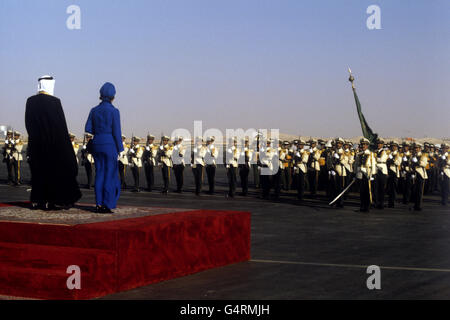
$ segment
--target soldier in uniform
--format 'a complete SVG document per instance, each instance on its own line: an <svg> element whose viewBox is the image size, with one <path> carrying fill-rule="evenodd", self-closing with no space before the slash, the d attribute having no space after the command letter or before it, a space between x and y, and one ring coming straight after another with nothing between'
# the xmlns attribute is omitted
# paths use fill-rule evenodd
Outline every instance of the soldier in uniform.
<svg viewBox="0 0 450 320"><path fill-rule="evenodd" d="M252 158L252 151L250 148L249 143L249 139L247 136L244 140L244 146L240 153L240 156L238 160L239 173L242 190L242 195L245 196L248 194L248 178L250 170L250 161Z"/></svg>
<svg viewBox="0 0 450 320"><path fill-rule="evenodd" d="M184 138L180 136L174 139L174 143L172 157L173 169L176 181L177 186L176 191L178 193L182 193L182 189L184 181L184 174L185 162L184 158L186 150L182 143Z"/></svg>
<svg viewBox="0 0 450 320"><path fill-rule="evenodd" d="M376 208L380 209L384 209L384 200L388 173L387 162L388 158L388 154L384 148L384 141L381 139L377 139L377 149L376 153L377 161L377 171L375 175L374 188L375 202Z"/></svg>
<svg viewBox="0 0 450 320"><path fill-rule="evenodd" d="M21 163L23 159L22 152L23 147L23 143L19 136L21 135L18 131L14 131L14 146L11 153L12 157L12 166L14 173L14 185L16 186L20 185L20 177Z"/></svg>
<svg viewBox="0 0 450 320"><path fill-rule="evenodd" d="M129 161L129 165L133 176L134 182L134 187L133 192L140 192L140 168L142 167L142 163L143 149L139 144L139 143L141 139L139 137L135 136L133 138L132 136L131 144L128 153Z"/></svg>
<svg viewBox="0 0 450 320"><path fill-rule="evenodd" d="M258 163L259 157L259 152L260 144L261 134L258 132L253 142L252 141L252 146L253 152L251 162L253 178L254 185L256 189L260 188L260 175Z"/></svg>
<svg viewBox="0 0 450 320"><path fill-rule="evenodd" d="M429 175L429 181L430 179L428 191L431 194L436 191L437 191L438 180L439 176L439 156L438 151L434 145L430 143L429 148L430 148L429 157L429 168L430 166Z"/></svg>
<svg viewBox="0 0 450 320"><path fill-rule="evenodd" d="M286 174L290 174L291 183L289 187L293 189L293 190L297 190L297 176L295 172L295 155L298 149L299 139L294 139L296 140L292 140L289 148L289 152L288 153L290 157L290 161L288 161L288 169L290 170L286 170Z"/></svg>
<svg viewBox="0 0 450 320"><path fill-rule="evenodd" d="M410 165L411 161L412 154L410 150L409 151L410 145L408 142L404 142L402 146L403 146L402 160L401 167L401 176L402 184L403 204L407 204L411 199L412 185L413 185L412 180L412 173Z"/></svg>
<svg viewBox="0 0 450 320"><path fill-rule="evenodd" d="M79 162L77 155L79 150L79 143L78 145L75 141L76 136L72 133L69 133L70 140L72 145L77 162L78 164Z"/></svg>
<svg viewBox="0 0 450 320"><path fill-rule="evenodd" d="M435 172L435 163L437 159L436 155L434 151L434 146L428 142L424 142L424 148L423 153L427 154L428 160L428 164L426 168L428 179L425 181L424 194L432 194L434 190L435 180L436 176Z"/></svg>
<svg viewBox="0 0 450 320"><path fill-rule="evenodd" d="M273 160L275 156L276 149L272 148L272 141L268 138L266 142L266 147L261 147L260 150L258 165L260 170L260 179L262 191L262 198L268 200L269 200L271 184L271 178L273 174ZM271 171L272 175L262 171L264 170Z"/></svg>
<svg viewBox="0 0 450 320"><path fill-rule="evenodd" d="M351 183L351 182L354 178L354 172L355 154L352 148L352 143L349 141L345 141L344 146L344 154L346 158L345 164L344 164L346 171L345 185L347 185ZM346 199L346 196L344 196L344 199Z"/></svg>
<svg viewBox="0 0 450 320"><path fill-rule="evenodd" d="M414 209L416 211L422 211L422 203L424 190L424 186L425 182L428 178L427 174L426 169L428 162L428 158L426 154L421 152L422 146L420 143L416 143L414 147L414 151L411 158L411 166L413 170L412 178L413 180L413 187Z"/></svg>
<svg viewBox="0 0 450 320"><path fill-rule="evenodd" d="M402 160L402 156L398 150L399 144L395 141L390 141L390 151L388 154L388 158L386 162L388 169L387 189L388 195L388 208L394 208L395 204L397 189L398 180L400 176L400 168Z"/></svg>
<svg viewBox="0 0 450 320"><path fill-rule="evenodd" d="M305 148L305 141L300 139L298 143L297 149L294 155L294 161L295 165L294 169L294 173L296 177L297 191L297 197L299 200L303 200L305 185L305 176L307 176L307 167L308 161L310 154Z"/></svg>
<svg viewBox="0 0 450 320"><path fill-rule="evenodd" d="M9 130L8 129L7 134L3 148L2 155L3 153L3 162L6 163L8 176L8 184L12 185L14 181L13 174L13 160L12 153L15 147L15 141L13 137L13 131Z"/></svg>
<svg viewBox="0 0 450 320"><path fill-rule="evenodd" d="M211 136L207 138L206 147L205 163L206 167L206 172L208 181L209 189L207 193L212 195L213 193L214 195L215 185L215 181L216 163L218 155L218 150L215 146L214 144L215 138Z"/></svg>
<svg viewBox="0 0 450 320"><path fill-rule="evenodd" d="M230 141L233 145L227 149L226 162L227 174L229 189L227 196L233 198L235 194L236 186L236 176L237 172L238 162L240 151L237 144L237 137L232 138Z"/></svg>
<svg viewBox="0 0 450 320"><path fill-rule="evenodd" d="M356 178L360 180L360 202L361 200L360 211L363 212L369 212L372 199L372 188L371 184L374 179L373 176L376 172L376 159L374 153L369 150L370 141L365 138L360 139L361 151L357 154L356 161Z"/></svg>
<svg viewBox="0 0 450 320"><path fill-rule="evenodd" d="M154 168L156 164L156 160L155 160L157 155L158 147L154 142L155 137L148 133L147 138L146 146L143 152L142 157L147 185L147 191L150 192L152 191L154 184Z"/></svg>
<svg viewBox="0 0 450 320"><path fill-rule="evenodd" d="M129 147L130 147L126 142L126 135L121 135L123 147L124 150L119 153L118 165L119 171L119 175L120 179L121 189L126 189L126 178L125 180L126 174L126 168L128 165L128 155Z"/></svg>
<svg viewBox="0 0 450 320"><path fill-rule="evenodd" d="M279 154L281 162L280 163L280 168L282 177L283 187L284 190L287 191L289 190L292 184L292 177L291 173L292 163L292 158L293 160L292 154L288 151L290 151L290 145L289 141L284 141L280 150Z"/></svg>
<svg viewBox="0 0 450 320"><path fill-rule="evenodd" d="M93 138L93 134L87 133L85 135L85 142L82 147L81 156L81 163L85 168L86 173L87 177L87 189L90 189L92 185L94 157L93 156L88 149L88 145L89 141Z"/></svg>
<svg viewBox="0 0 450 320"><path fill-rule="evenodd" d="M334 176L334 186L332 194L333 194L333 198L337 197L345 188L345 181L347 173L345 167L347 164L347 158L344 152L343 145L345 141L341 138L337 138L335 142L336 147L332 154L332 158L333 168L331 171L332 179ZM340 197L336 202L336 206L340 208L344 207L343 202L343 197Z"/></svg>
<svg viewBox="0 0 450 320"><path fill-rule="evenodd" d="M172 167L172 160L173 146L169 145L170 140L168 136L162 136L162 142L159 148L157 157L158 159L158 164L161 169L163 180L163 186L162 193L167 194L169 189L170 177L170 171Z"/></svg>
<svg viewBox="0 0 450 320"><path fill-rule="evenodd" d="M439 156L439 178L441 186L441 205L446 206L448 201L450 182L450 158L449 149L448 145L442 143L441 148L442 150Z"/></svg>
<svg viewBox="0 0 450 320"><path fill-rule="evenodd" d="M205 165L205 157L207 152L207 148L203 144L203 138L199 136L196 139L194 147L192 153L192 171L194 176L195 186L195 193L198 197L200 195L202 187L203 173L203 169Z"/></svg>
<svg viewBox="0 0 450 320"><path fill-rule="evenodd" d="M317 190L318 186L319 174L321 169L319 159L320 161L322 150L317 145L317 141L312 139L309 142L310 148L308 162L308 176L310 191L312 198L316 197Z"/></svg>

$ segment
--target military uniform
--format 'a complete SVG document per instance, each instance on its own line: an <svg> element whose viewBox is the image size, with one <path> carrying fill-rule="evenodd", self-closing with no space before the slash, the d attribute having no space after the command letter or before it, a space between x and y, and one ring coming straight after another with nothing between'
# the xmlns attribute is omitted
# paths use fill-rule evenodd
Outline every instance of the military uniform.
<svg viewBox="0 0 450 320"><path fill-rule="evenodd" d="M215 147L214 142L215 141L214 137L208 137L207 140L205 159L206 170L209 188L208 193L210 194L214 194L215 186L216 161L219 153L217 148Z"/></svg>
<svg viewBox="0 0 450 320"><path fill-rule="evenodd" d="M309 189L312 197L315 197L317 192L319 176L320 170L321 170L320 161L322 150L317 147L317 141L313 140L309 141L310 146L308 162L308 171Z"/></svg>
<svg viewBox="0 0 450 320"><path fill-rule="evenodd" d="M376 172L377 169L376 164L376 159L375 154L368 149L370 143L368 139L363 138L360 140L360 144L363 145L362 150L357 154L356 161L356 177L360 182L360 202L361 200L360 209L361 212L369 212L372 199L372 181L374 180L373 176Z"/></svg>
<svg viewBox="0 0 450 320"><path fill-rule="evenodd" d="M147 135L147 141L146 146L143 152L142 157L147 185L147 191L151 192L154 186L154 168L156 165L156 158L158 150L158 146L154 142L154 135Z"/></svg>
<svg viewBox="0 0 450 320"><path fill-rule="evenodd" d="M174 172L176 183L176 192L181 194L184 181L184 176L185 160L184 158L186 150L182 143L183 139L180 135L180 137L174 137L174 143L172 155L173 172Z"/></svg>
<svg viewBox="0 0 450 320"><path fill-rule="evenodd" d="M410 144L405 142L403 145L402 159L400 176L402 187L403 200L403 204L407 204L411 199L412 188L413 184L412 175L413 174L410 166L412 154L413 153L409 150Z"/></svg>
<svg viewBox="0 0 450 320"><path fill-rule="evenodd" d="M441 186L441 204L445 206L447 205L449 193L450 175L450 156L447 145L443 144L442 147L442 151L440 155L439 156L439 178Z"/></svg>
<svg viewBox="0 0 450 320"><path fill-rule="evenodd" d="M142 158L144 150L144 148L139 145L139 143L141 139L138 137L133 137L131 143L130 147L128 151L129 165L133 176L134 182L134 187L133 192L140 192L140 168L142 168Z"/></svg>
<svg viewBox="0 0 450 320"><path fill-rule="evenodd" d="M307 175L308 170L307 166L310 154L304 147L306 143L301 139L298 144L298 148L294 155L294 164L295 162L294 170L294 174L296 178L297 192L297 197L299 200L303 200L305 185L305 178Z"/></svg>
<svg viewBox="0 0 450 320"><path fill-rule="evenodd" d="M335 198L344 190L347 173L345 166L348 164L348 160L344 152L343 145L345 141L341 137L336 140L336 147L332 154L332 158L333 168L331 171L331 178L333 182L333 188L332 197ZM340 197L336 202L336 207L343 207L343 197Z"/></svg>
<svg viewBox="0 0 450 320"><path fill-rule="evenodd" d="M274 168L273 164L274 158L279 158L275 156L276 149L272 148L270 139L268 140L266 146L260 148L259 160L258 164L260 172L260 179L262 191L262 195L263 199L269 199L271 186L271 179L273 175ZM272 174L270 174L264 171L268 171ZM276 171L279 173L279 170Z"/></svg>
<svg viewBox="0 0 450 320"><path fill-rule="evenodd" d="M126 178L125 180L126 174L126 168L129 164L128 159L128 152L130 147L126 142L126 136L122 135L122 140L123 148L124 150L119 153L118 162L119 174L121 186L122 190L126 188Z"/></svg>
<svg viewBox="0 0 450 320"><path fill-rule="evenodd" d="M203 169L205 165L205 161L204 159L207 153L207 148L203 144L203 137L197 137L196 142L194 148L192 152L192 171L194 176L195 188L195 194L200 195L202 187L203 173Z"/></svg>
<svg viewBox="0 0 450 320"><path fill-rule="evenodd" d="M291 188L292 182L292 176L291 172L293 165L293 157L291 152L290 154L290 145L289 141L284 141L280 149L279 147L280 167L281 179L283 187L283 189L287 191Z"/></svg>
<svg viewBox="0 0 450 320"><path fill-rule="evenodd" d="M16 185L16 186L20 184L20 168L23 157L22 155L23 143L20 138L20 133L16 131L14 132L14 136L12 136L12 131L8 131L3 150L4 161L7 165L8 177L8 184L12 184Z"/></svg>
<svg viewBox="0 0 450 320"><path fill-rule="evenodd" d="M391 149L388 153L388 158L386 162L388 169L387 189L388 195L388 207L393 208L395 204L397 189L398 179L400 178L400 174L402 159L401 153L398 150L398 143L393 140L390 144Z"/></svg>
<svg viewBox="0 0 450 320"><path fill-rule="evenodd" d="M239 160L238 158L239 173L242 190L242 195L245 196L248 194L248 178L250 170L250 162L252 158L252 153L254 152L250 149L249 144L249 140L245 138L244 145L244 146L240 153Z"/></svg>
<svg viewBox="0 0 450 320"><path fill-rule="evenodd" d="M251 163L253 178L253 183L255 188L260 188L260 178L258 162L259 154L259 147L261 146L258 146L260 134L258 133L259 134L255 137L255 141L253 141L252 146L253 151L252 156Z"/></svg>
<svg viewBox="0 0 450 320"><path fill-rule="evenodd" d="M74 152L76 158L77 164L79 163L78 154L79 149L80 145L75 142L75 138L76 136L74 134L70 133L69 135L70 139Z"/></svg>
<svg viewBox="0 0 450 320"><path fill-rule="evenodd" d="M162 136L162 142L158 150L158 164L161 168L162 175L163 179L163 186L162 193L167 194L169 189L170 177L170 173L172 166L172 159L173 147L169 143L170 139L166 136Z"/></svg>
<svg viewBox="0 0 450 320"><path fill-rule="evenodd" d="M378 209L384 209L384 201L385 195L386 185L388 174L388 169L387 165L388 155L387 151L384 148L384 141L380 139L377 141L378 149L376 152L377 162L376 167L377 165L377 171L375 175L374 186L375 204Z"/></svg>
<svg viewBox="0 0 450 320"><path fill-rule="evenodd" d="M236 178L237 172L238 162L240 151L240 150L237 145L237 138L235 138L231 141L233 145L227 149L226 162L227 174L229 189L228 193L228 197L234 197L236 188Z"/></svg>
<svg viewBox="0 0 450 320"><path fill-rule="evenodd" d="M422 210L422 205L424 190L425 181L428 179L426 168L428 164L428 156L424 153L421 152L422 144L416 143L414 148L414 152L411 158L411 166L413 169L412 177L413 181L413 188L414 210L418 211Z"/></svg>
<svg viewBox="0 0 450 320"><path fill-rule="evenodd" d="M91 139L92 139L93 135L88 133L86 134L85 135L85 142L82 147L81 154L81 162L82 166L84 166L86 172L87 178L87 189L90 189L92 185L93 176L94 158L92 154L91 155L91 150L88 150L88 144Z"/></svg>

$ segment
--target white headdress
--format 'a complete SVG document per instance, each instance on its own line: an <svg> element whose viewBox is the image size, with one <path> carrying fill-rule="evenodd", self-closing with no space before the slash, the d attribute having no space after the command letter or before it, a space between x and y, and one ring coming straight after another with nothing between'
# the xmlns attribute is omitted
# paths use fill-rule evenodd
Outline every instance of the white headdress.
<svg viewBox="0 0 450 320"><path fill-rule="evenodd" d="M38 79L38 92L45 92L48 94L53 95L54 93L54 91L55 81L53 77L48 75L44 75Z"/></svg>

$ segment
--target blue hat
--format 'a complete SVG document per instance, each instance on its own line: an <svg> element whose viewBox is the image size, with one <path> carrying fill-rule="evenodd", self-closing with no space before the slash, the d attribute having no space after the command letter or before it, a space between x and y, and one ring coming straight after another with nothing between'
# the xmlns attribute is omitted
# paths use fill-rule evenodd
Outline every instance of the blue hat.
<svg viewBox="0 0 450 320"><path fill-rule="evenodd" d="M110 100L115 97L116 91L114 85L111 83L107 82L101 87L100 92L100 99L105 100Z"/></svg>

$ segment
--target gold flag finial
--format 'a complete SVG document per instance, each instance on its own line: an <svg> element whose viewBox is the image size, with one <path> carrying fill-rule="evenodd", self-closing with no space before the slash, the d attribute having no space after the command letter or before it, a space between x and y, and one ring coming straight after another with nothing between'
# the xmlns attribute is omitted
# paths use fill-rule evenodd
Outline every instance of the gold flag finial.
<svg viewBox="0 0 450 320"><path fill-rule="evenodd" d="M355 89L354 82L355 78L353 77L352 72L350 68L351 67L348 67L349 75L350 73L349 80L352 84L352 88Z"/></svg>

